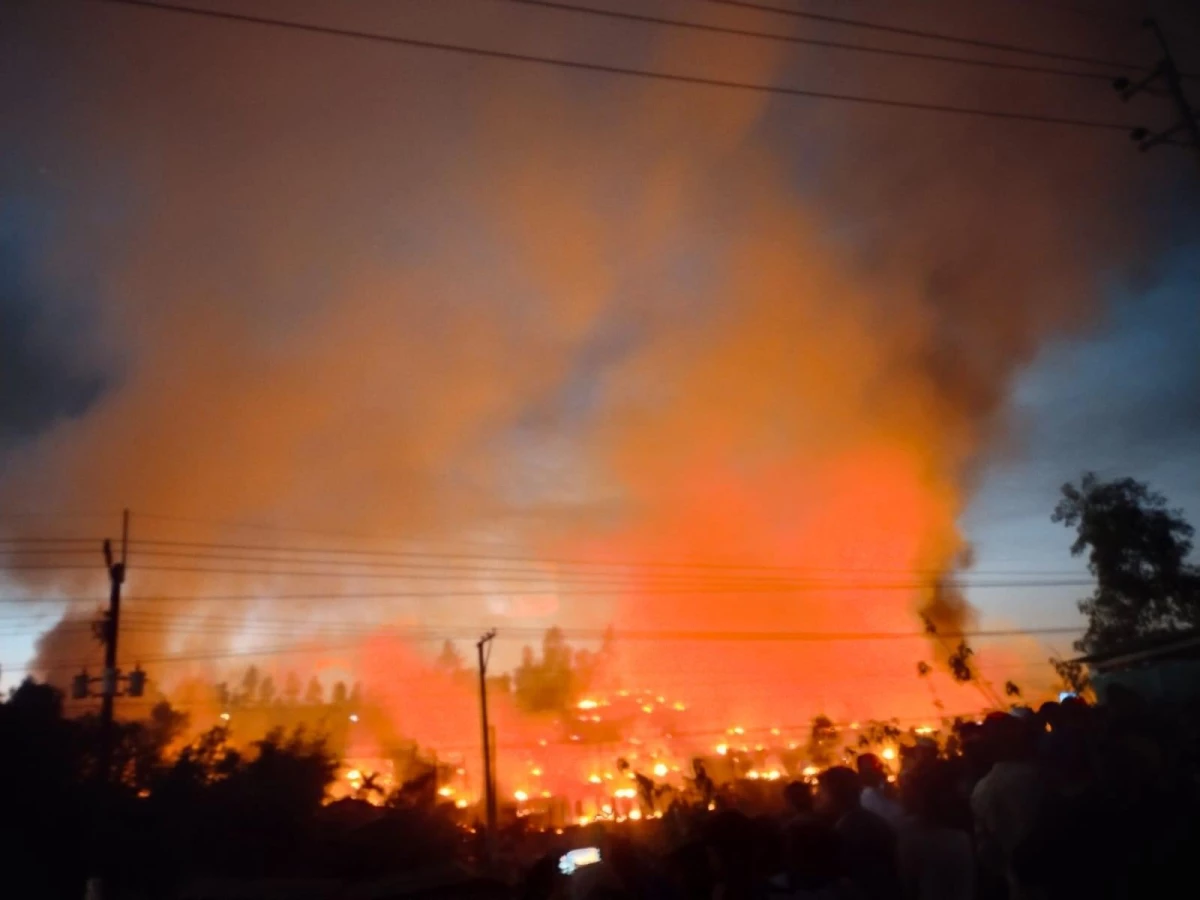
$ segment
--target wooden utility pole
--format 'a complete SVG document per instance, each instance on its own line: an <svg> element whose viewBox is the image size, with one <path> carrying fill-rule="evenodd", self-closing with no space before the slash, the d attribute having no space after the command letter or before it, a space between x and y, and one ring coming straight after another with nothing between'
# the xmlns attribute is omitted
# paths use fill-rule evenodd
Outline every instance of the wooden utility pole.
<svg viewBox="0 0 1200 900"><path fill-rule="evenodd" d="M127 508L122 514L122 535L119 561L115 559L111 541L106 539L103 544L103 554L110 581L110 604L100 632L104 642L105 654L104 669L100 679L102 701L96 779L98 790L96 796L97 805L93 812L92 871L85 884L85 900L103 900L105 894L102 861L103 853L99 846L105 826L107 787L110 778L113 752L114 706L120 679L117 667L117 653L119 633L121 592L125 577L128 553L129 513ZM77 684L76 696L87 696L89 679L85 672L75 680ZM136 693L141 694L141 680L136 685Z"/></svg>
<svg viewBox="0 0 1200 900"><path fill-rule="evenodd" d="M1152 30L1162 53L1162 58L1152 71L1135 83L1124 77L1114 81L1114 87L1126 102L1141 93L1172 99L1176 109L1178 119L1173 125L1155 134L1145 128L1134 129L1130 137L1137 142L1139 150L1144 152L1164 144L1190 147L1200 160L1200 123L1183 89L1183 82L1162 30L1154 18L1146 18L1142 25Z"/></svg>
<svg viewBox="0 0 1200 900"><path fill-rule="evenodd" d="M496 635L496 630L492 629L481 637L477 644L480 691L483 757L483 768L485 795L484 799L487 828L487 843L489 854L494 844L497 814L497 809L491 757L491 734L488 718L487 687L487 665L490 657L491 643Z"/></svg>
<svg viewBox="0 0 1200 900"><path fill-rule="evenodd" d="M101 705L99 768L99 779L106 781L109 776L113 747L114 702L118 689L117 655L119 631L121 592L125 577L128 548L129 512L127 508L123 513L120 561L114 560L111 542L105 539L103 546L103 553L110 580L110 603L104 627L105 659L101 683Z"/></svg>

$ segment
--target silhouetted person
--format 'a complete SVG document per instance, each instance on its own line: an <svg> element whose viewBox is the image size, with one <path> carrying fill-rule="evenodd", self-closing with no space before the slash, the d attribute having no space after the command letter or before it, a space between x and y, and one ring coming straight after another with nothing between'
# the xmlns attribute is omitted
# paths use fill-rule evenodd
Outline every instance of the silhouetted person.
<svg viewBox="0 0 1200 900"><path fill-rule="evenodd" d="M740 812L729 810L716 813L707 821L704 831L704 840L708 852L709 864L714 877L713 900L754 900L758 893L758 886L755 882L755 834L749 819Z"/></svg>
<svg viewBox="0 0 1200 900"><path fill-rule="evenodd" d="M618 770L625 774L632 774L637 787L639 802L643 815L651 815L655 810L655 782L647 776L634 770L626 760L618 759Z"/></svg>
<svg viewBox="0 0 1200 900"><path fill-rule="evenodd" d="M1043 794L1042 776L1033 761L1034 734L1028 722L1003 714L991 714L985 722L984 735L994 762L990 770L974 788L971 798L977 848L985 889L990 891L1000 884L1007 883L1009 897L1016 900L1030 895L1021 886L1011 867L1014 851L1032 833Z"/></svg>
<svg viewBox="0 0 1200 900"><path fill-rule="evenodd" d="M861 804L861 782L856 773L847 767L834 767L822 773L818 779L816 810L832 827L840 842L843 870L859 891L869 900L891 900L896 896L898 885L896 870L896 838L892 827L880 816L863 808Z"/></svg>
<svg viewBox="0 0 1200 900"><path fill-rule="evenodd" d="M856 763L859 778L862 785L861 801L863 808L880 816L894 828L899 828L904 818L904 812L900 804L892 794L887 776L887 771L882 762L875 754L865 753L858 756Z"/></svg>
<svg viewBox="0 0 1200 900"><path fill-rule="evenodd" d="M919 767L905 784L902 793L908 816L898 836L898 865L905 896L911 900L971 900L975 895L975 859L970 835L961 827L963 819L955 786L955 772L946 763L936 761Z"/></svg>
<svg viewBox="0 0 1200 900"><path fill-rule="evenodd" d="M792 900L839 900L843 897L853 896L853 889L842 870L842 855L840 841L832 827L810 812L806 817L795 817L784 829L782 837L782 864L780 873L770 881L768 895L772 900L788 898Z"/></svg>
<svg viewBox="0 0 1200 900"><path fill-rule="evenodd" d="M715 789L715 785L711 778L707 773L703 763L701 759L695 759L693 763L695 775L694 783L703 803L707 805L711 803Z"/></svg>
<svg viewBox="0 0 1200 900"><path fill-rule="evenodd" d="M812 821L816 818L813 793L809 785L802 781L792 781L784 789L783 794L788 810L787 824Z"/></svg>

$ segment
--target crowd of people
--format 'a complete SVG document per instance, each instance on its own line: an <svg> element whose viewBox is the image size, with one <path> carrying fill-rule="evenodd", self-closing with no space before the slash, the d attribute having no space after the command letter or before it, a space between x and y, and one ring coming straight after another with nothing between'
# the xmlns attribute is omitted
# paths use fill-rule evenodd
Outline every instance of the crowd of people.
<svg viewBox="0 0 1200 900"><path fill-rule="evenodd" d="M812 784L797 780L783 787L781 809L769 814L718 799L718 808L676 806L663 818L634 831L606 831L603 826L562 838L526 875L523 895L530 900L947 900L1045 900L1174 896L1189 883L1200 852L1196 719L1176 712L1168 716L1149 709L1135 696L1117 690L1099 707L1075 698L959 724L945 743L920 738L902 749L896 773L870 752L859 755L853 765L823 770ZM561 853L585 845L598 847L600 862L562 872Z"/></svg>

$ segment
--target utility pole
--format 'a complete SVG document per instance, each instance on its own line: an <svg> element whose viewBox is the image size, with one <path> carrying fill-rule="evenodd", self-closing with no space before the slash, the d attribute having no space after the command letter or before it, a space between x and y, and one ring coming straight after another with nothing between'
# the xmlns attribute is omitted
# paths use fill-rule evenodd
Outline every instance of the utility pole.
<svg viewBox="0 0 1200 900"><path fill-rule="evenodd" d="M105 539L103 546L103 553L110 580L110 601L104 629L105 647L104 669L101 681L102 692L99 777L105 781L109 776L113 746L114 703L118 688L117 654L119 630L121 591L124 582L127 560L129 523L129 512L127 508L123 513L120 561L114 560L111 542Z"/></svg>
<svg viewBox="0 0 1200 900"><path fill-rule="evenodd" d="M492 629L482 636L477 643L480 688L485 805L487 828L487 844L489 856L494 845L497 811L494 780L492 776L491 735L488 719L487 686L486 681L488 662L490 658L491 644L496 635L496 630Z"/></svg>
<svg viewBox="0 0 1200 900"><path fill-rule="evenodd" d="M110 582L110 599L108 611L98 630L105 647L104 669L100 679L91 679L85 671L74 679L73 696L78 699L87 698L91 681L99 680L102 700L96 782L97 786L96 805L92 812L92 839L95 844L91 849L92 859L91 871L85 885L85 900L103 900L105 892L102 860L106 852L101 847L105 830L106 797L113 755L114 705L121 677L117 667L117 652L119 632L121 591L125 576L128 552L129 510L125 509L122 516L120 560L115 560L111 541L106 539L103 544L103 555ZM143 691L145 676L138 668L129 678L129 695L140 696Z"/></svg>
<svg viewBox="0 0 1200 900"><path fill-rule="evenodd" d="M1155 134L1145 128L1137 128L1131 134L1131 138L1137 142L1139 150L1144 152L1163 144L1191 147L1200 160L1200 123L1184 91L1182 80L1161 28L1153 17L1143 20L1143 26L1153 31L1162 53L1162 59L1151 72L1137 82L1133 82L1123 77L1114 81L1113 85L1125 102L1141 93L1172 99L1175 106L1178 118L1175 124Z"/></svg>

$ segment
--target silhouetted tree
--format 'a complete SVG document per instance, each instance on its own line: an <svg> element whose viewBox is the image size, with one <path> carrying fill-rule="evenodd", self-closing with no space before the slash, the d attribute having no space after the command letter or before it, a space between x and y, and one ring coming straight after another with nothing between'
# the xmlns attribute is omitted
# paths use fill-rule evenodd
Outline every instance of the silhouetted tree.
<svg viewBox="0 0 1200 900"><path fill-rule="evenodd" d="M257 697L257 693L260 677L258 667L252 664L247 669L243 676L241 693L239 699L245 703L253 702Z"/></svg>
<svg viewBox="0 0 1200 900"><path fill-rule="evenodd" d="M285 679L283 694L285 701L290 704L294 704L298 702L300 698L302 690L300 680L294 672L288 672Z"/></svg>
<svg viewBox="0 0 1200 900"><path fill-rule="evenodd" d="M305 690L304 699L304 703L310 705L320 705L323 701L323 687L317 676L311 677Z"/></svg>
<svg viewBox="0 0 1200 900"><path fill-rule="evenodd" d="M1077 661L1050 658L1049 662L1055 670L1063 685L1064 690L1079 694L1084 694L1090 691L1091 686L1085 665Z"/></svg>
<svg viewBox="0 0 1200 900"><path fill-rule="evenodd" d="M464 661L462 656L453 642L447 639L443 643L441 650L435 662L435 668L444 673L452 675L458 674L463 669Z"/></svg>
<svg viewBox="0 0 1200 900"><path fill-rule="evenodd" d="M531 712L563 712L572 705L585 683L573 666L575 656L560 628L550 628L543 635L540 660L529 646L523 649L521 663L512 674L512 689L515 700L522 709Z"/></svg>
<svg viewBox="0 0 1200 900"><path fill-rule="evenodd" d="M1077 484L1063 484L1061 498L1050 518L1076 530L1076 539L1071 548L1072 555L1088 554L1088 568L1098 581L1092 596L1079 602L1079 608L1088 618L1088 629L1075 648L1088 653L1110 652L1135 639L1194 627L1200 624L1200 570L1188 563L1194 530L1177 509L1169 509L1165 497L1132 477L1105 482L1089 471Z"/></svg>
<svg viewBox="0 0 1200 900"><path fill-rule="evenodd" d="M963 640L950 656L947 661L950 672L955 681L962 683L972 681L975 677L969 661L975 652Z"/></svg>
<svg viewBox="0 0 1200 900"><path fill-rule="evenodd" d="M274 700L276 696L276 687L273 678L268 675L262 679L259 689L259 698L261 703L265 705L271 704Z"/></svg>
<svg viewBox="0 0 1200 900"><path fill-rule="evenodd" d="M333 686L331 696L331 703L340 706L345 704L347 700L348 694L346 686L344 682L339 680Z"/></svg>
<svg viewBox="0 0 1200 900"><path fill-rule="evenodd" d="M155 703L147 719L117 722L113 756L113 772L120 781L135 789L148 788L157 776L166 756L167 750L186 730L189 719L187 714L173 709L167 701Z"/></svg>
<svg viewBox="0 0 1200 900"><path fill-rule="evenodd" d="M62 717L62 694L52 686L25 679L0 706L0 795L4 809L0 821L0 891L5 896L67 896L82 890L82 857L71 849L84 846L88 808L83 788L92 772L87 752L89 745L80 723Z"/></svg>
<svg viewBox="0 0 1200 900"><path fill-rule="evenodd" d="M824 766L831 764L839 737L838 731L832 720L824 715L818 715L811 721L810 734L807 751L808 758L813 765Z"/></svg>

